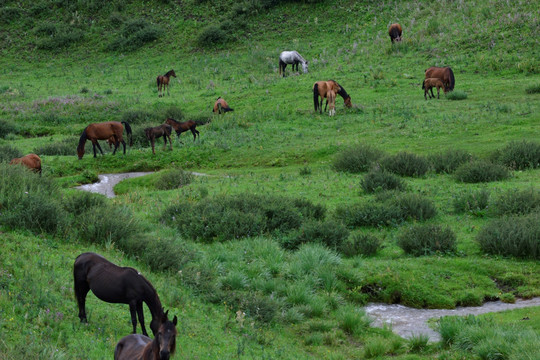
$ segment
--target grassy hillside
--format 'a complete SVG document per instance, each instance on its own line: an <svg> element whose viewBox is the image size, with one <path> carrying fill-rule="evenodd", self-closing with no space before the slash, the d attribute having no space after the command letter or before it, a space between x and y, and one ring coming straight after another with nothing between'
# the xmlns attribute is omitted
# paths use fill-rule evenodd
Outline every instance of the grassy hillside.
<svg viewBox="0 0 540 360"><path fill-rule="evenodd" d="M5 1L0 1L0 160L0 230L4 243L0 259L0 358L64 358L110 358L117 341L131 330L127 306L106 304L88 295L89 325L79 325L71 282L72 260L83 251L97 251L120 265L139 268L155 285L166 308L180 317L178 358L240 358L333 359L391 357L456 359L491 356L487 349L503 349L504 358L538 357L538 308L493 318L443 323L452 332L443 343L427 345L421 337L406 342L385 329L372 329L361 308L368 300L432 308L478 305L490 300L540 296L538 219L540 159L540 55L538 10L535 2L467 1L422 2L282 1L211 2L202 0L145 2L101 1ZM104 143L105 156L94 159L88 142L83 160L77 160L75 149L82 131L90 122L128 121L134 129L134 146L114 157ZM199 121L200 140L192 141L191 134L174 137L173 151L163 149L158 139L154 156L143 134L144 127L160 125L166 117ZM68 188L95 180L100 173L157 170L155 174L122 182L116 188L116 199L82 195ZM313 112L313 82L335 78L351 96L354 106L347 110L338 96L335 117ZM426 101L420 86L428 66L451 66L457 79L454 94ZM309 62L309 73L278 76L278 54L285 49L297 49ZM43 160L43 178L13 169L3 163L28 152L38 153ZM155 78L173 68L176 72L166 96L158 98ZM392 46L386 30L392 22L402 23L404 42ZM216 97L223 96L236 111L220 116L211 113ZM479 334L469 346L462 340L473 332ZM400 184L395 191L380 191L391 184ZM191 177L180 169L209 175ZM527 315L533 322L518 322ZM518 342L509 333L521 334Z"/></svg>

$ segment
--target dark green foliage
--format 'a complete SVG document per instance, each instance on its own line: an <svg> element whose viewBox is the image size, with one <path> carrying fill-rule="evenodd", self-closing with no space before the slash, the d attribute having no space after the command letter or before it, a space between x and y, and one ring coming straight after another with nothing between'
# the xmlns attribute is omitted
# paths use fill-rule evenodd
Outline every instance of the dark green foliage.
<svg viewBox="0 0 540 360"><path fill-rule="evenodd" d="M393 201L402 212L405 218L411 218L416 220L421 221L433 218L437 212L435 207L432 201L419 194L411 193L407 193L398 195Z"/></svg>
<svg viewBox="0 0 540 360"><path fill-rule="evenodd" d="M409 228L404 231L398 236L397 243L406 253L416 256L429 255L436 253L454 253L456 250L456 237L452 230L448 227L444 228L439 225L425 224L423 225L416 225Z"/></svg>
<svg viewBox="0 0 540 360"><path fill-rule="evenodd" d="M540 84L535 84L526 88L526 93L529 94L536 94L540 93Z"/></svg>
<svg viewBox="0 0 540 360"><path fill-rule="evenodd" d="M294 207L296 207L305 219L309 219L322 220L325 218L326 212L326 206L319 204L315 204L309 200L302 198L296 198L292 200Z"/></svg>
<svg viewBox="0 0 540 360"><path fill-rule="evenodd" d="M1 7L0 10L0 23L4 23L4 24L16 22L22 17L24 13L22 9L15 7L9 7L5 6L7 7Z"/></svg>
<svg viewBox="0 0 540 360"><path fill-rule="evenodd" d="M222 45L229 39L225 31L218 26L214 25L210 25L203 29L196 42L202 47L213 47L217 46Z"/></svg>
<svg viewBox="0 0 540 360"><path fill-rule="evenodd" d="M40 147L34 149L34 153L42 155L76 155L76 150L78 143L78 139L74 138L67 138L57 142L47 144Z"/></svg>
<svg viewBox="0 0 540 360"><path fill-rule="evenodd" d="M275 318L279 311L280 307L277 301L273 298L256 293L250 293L243 297L240 303L240 308L244 309L246 315L256 320L260 321L264 323L269 323Z"/></svg>
<svg viewBox="0 0 540 360"><path fill-rule="evenodd" d="M128 253L138 257L143 263L148 264L153 271L171 271L176 273L184 267L188 263L196 260L197 254L194 248L188 243L182 240L164 237L166 238L152 236L148 234L136 235L122 241L122 249Z"/></svg>
<svg viewBox="0 0 540 360"><path fill-rule="evenodd" d="M468 96L466 92L457 90L455 90L446 94L445 97L449 100L462 100L467 99Z"/></svg>
<svg viewBox="0 0 540 360"><path fill-rule="evenodd" d="M406 176L411 176L415 177L422 176L429 170L429 163L425 157L414 154L407 152L399 152L398 154L392 155L387 156L381 159L380 164L381 168L399 175Z"/></svg>
<svg viewBox="0 0 540 360"><path fill-rule="evenodd" d="M108 51L133 51L155 40L159 39L162 30L157 26L150 23L143 19L139 18L124 22L120 32L117 36L108 46Z"/></svg>
<svg viewBox="0 0 540 360"><path fill-rule="evenodd" d="M13 133L17 134L17 128L12 122L2 119L0 119L0 138L5 138L8 134Z"/></svg>
<svg viewBox="0 0 540 360"><path fill-rule="evenodd" d="M171 118L178 121L182 122L184 118L184 115L180 107L176 106L170 106L163 110L162 112L162 116L161 114L159 118L163 120L163 123L166 118ZM190 119L193 120L195 119Z"/></svg>
<svg viewBox="0 0 540 360"><path fill-rule="evenodd" d="M345 226L340 223L335 221L328 220L323 222L313 221L309 221L304 223L297 232L295 232L283 242L283 247L290 249L297 249L301 244L310 243L316 243L324 245L334 250L341 248L342 243L347 239L349 232Z"/></svg>
<svg viewBox="0 0 540 360"><path fill-rule="evenodd" d="M490 193L487 189L481 189L479 190L466 190L454 196L453 201L454 212L459 214L466 212L476 216L483 216L488 207L489 203Z"/></svg>
<svg viewBox="0 0 540 360"><path fill-rule="evenodd" d="M334 216L346 225L351 227L372 226L384 226L397 225L404 221L406 217L399 207L389 202L383 203L365 203L350 205L338 205L335 211Z"/></svg>
<svg viewBox="0 0 540 360"><path fill-rule="evenodd" d="M493 160L515 170L522 170L540 167L540 143L533 141L524 140L520 141L515 141L511 142L503 148L495 152L492 156Z"/></svg>
<svg viewBox="0 0 540 360"><path fill-rule="evenodd" d="M540 209L540 189L530 188L529 189L519 190L509 190L499 196L494 202L494 212L498 215L512 215L510 214L522 215L537 211Z"/></svg>
<svg viewBox="0 0 540 360"><path fill-rule="evenodd" d="M94 209L99 212L99 208L106 206L106 200L105 196L84 191L77 191L66 194L62 199L62 204L66 212L76 217L79 216L89 210Z"/></svg>
<svg viewBox="0 0 540 360"><path fill-rule="evenodd" d="M376 237L376 236L369 234L353 233L342 245L340 248L340 251L344 256L349 257L357 256L358 255L371 256L375 255L379 248L381 244L381 240Z"/></svg>
<svg viewBox="0 0 540 360"><path fill-rule="evenodd" d="M110 242L117 243L138 233L139 229L130 210L126 207L108 204L105 206L97 207L93 207L81 214L75 221L76 228L80 239L93 243L104 245Z"/></svg>
<svg viewBox="0 0 540 360"><path fill-rule="evenodd" d="M171 190L176 189L191 183L193 176L191 172L188 172L181 169L173 169L161 173L156 180L155 185L158 190Z"/></svg>
<svg viewBox="0 0 540 360"><path fill-rule="evenodd" d="M387 171L382 170L378 169L374 169L364 176L361 182L361 186L366 193L370 193L389 190L405 190L405 184L404 180L393 174Z"/></svg>
<svg viewBox="0 0 540 360"><path fill-rule="evenodd" d="M35 30L36 34L40 36L36 43L37 49L50 50L59 50L67 48L80 41L84 38L84 32L80 29L66 24L44 23Z"/></svg>
<svg viewBox="0 0 540 360"><path fill-rule="evenodd" d="M0 162L7 162L9 163L12 159L22 157L23 155L21 151L11 145L0 145Z"/></svg>
<svg viewBox="0 0 540 360"><path fill-rule="evenodd" d="M433 155L429 156L429 160L433 169L437 173L453 173L459 166L472 160L472 155L466 151L460 150L447 150L447 151L438 153Z"/></svg>
<svg viewBox="0 0 540 360"><path fill-rule="evenodd" d="M340 171L354 173L358 173L368 171L372 166L383 154L381 151L367 144L359 144L345 149L339 152L334 158L333 165L336 171Z"/></svg>
<svg viewBox="0 0 540 360"><path fill-rule="evenodd" d="M507 168L501 165L482 160L476 160L462 165L456 169L455 174L456 179L462 182L469 183L475 183L497 181L507 179L510 175L510 174Z"/></svg>
<svg viewBox="0 0 540 360"><path fill-rule="evenodd" d="M499 255L538 260L540 259L540 213L536 212L523 216L512 216L494 220L483 228L482 228L477 237L477 240L481 248L485 253Z"/></svg>
<svg viewBox="0 0 540 360"><path fill-rule="evenodd" d="M139 110L129 110L122 113L121 120L121 121L125 121L131 125L136 124L149 123L147 122L155 121L155 113L149 111Z"/></svg>

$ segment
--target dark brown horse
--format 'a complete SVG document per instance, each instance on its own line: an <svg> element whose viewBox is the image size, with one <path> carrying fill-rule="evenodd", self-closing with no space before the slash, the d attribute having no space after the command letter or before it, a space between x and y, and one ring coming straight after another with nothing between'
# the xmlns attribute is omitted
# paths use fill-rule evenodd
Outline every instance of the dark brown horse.
<svg viewBox="0 0 540 360"><path fill-rule="evenodd" d="M20 158L15 158L10 161L10 165L18 164L22 165L33 171L37 172L41 175L42 172L41 161L40 157L37 155L32 153L27 155Z"/></svg>
<svg viewBox="0 0 540 360"><path fill-rule="evenodd" d="M437 89L437 98L439 98L440 89L441 87L446 94L446 89L442 80L438 78L429 78L425 79L423 84L424 92L424 96L427 101L426 93L430 98L434 97L432 88L436 87ZM431 95L429 94L429 90L431 90Z"/></svg>
<svg viewBox="0 0 540 360"><path fill-rule="evenodd" d="M111 303L121 303L129 305L134 334L136 333L137 321L137 314L144 335L148 336L144 323L143 302L147 304L152 316L150 327L154 335L156 335L163 315L162 305L156 291L150 282L136 270L130 267L119 267L96 253L87 252L80 255L75 259L73 272L74 276L74 288L79 310L79 317L82 322L87 322L85 307L86 297L90 289L100 300Z"/></svg>
<svg viewBox="0 0 540 360"><path fill-rule="evenodd" d="M151 127L144 129L146 137L151 143L152 149L153 154L155 154L154 144L156 138L163 137L164 141L164 150L167 143L167 138L169 141L171 151L172 149L172 144L170 136L172 131L172 127L168 124L163 124L156 127Z"/></svg>
<svg viewBox="0 0 540 360"><path fill-rule="evenodd" d="M455 82L454 73L450 67L429 67L425 72L425 79L430 78L438 78L442 80L447 91L454 91ZM424 90L424 83L422 88ZM432 94L433 96L433 91Z"/></svg>
<svg viewBox="0 0 540 360"><path fill-rule="evenodd" d="M176 328L177 322L177 318L175 315L172 321L169 321L167 317L168 311L162 315L161 323L153 341L147 336L136 334L127 335L120 340L115 347L114 360L167 360L175 353L176 347L176 338L177 332Z"/></svg>
<svg viewBox="0 0 540 360"><path fill-rule="evenodd" d="M179 122L176 120L171 118L167 118L165 122L165 123L173 127L177 134L178 140L179 138L181 133L182 133L189 130L191 131L194 137L194 141L195 141L198 134L200 138L200 134L198 130L196 130L197 123L193 120L189 120L184 122Z"/></svg>
<svg viewBox="0 0 540 360"><path fill-rule="evenodd" d="M391 42L394 43L395 41L400 42L402 39L402 29L400 25L401 24L395 23L389 27L389 35L391 39Z"/></svg>
<svg viewBox="0 0 540 360"><path fill-rule="evenodd" d="M234 109L230 108L226 101L223 98L219 97L218 98L213 107L213 112L216 113L222 114L230 111L234 111Z"/></svg>
<svg viewBox="0 0 540 360"><path fill-rule="evenodd" d="M167 90L168 95L170 95L169 90L169 85L170 77L176 77L174 70L170 70L164 75L160 75L157 77L158 97L162 97L164 88L168 89Z"/></svg>
<svg viewBox="0 0 540 360"><path fill-rule="evenodd" d="M80 161L85 153L85 144L87 140L92 141L94 157L96 157L96 145L103 156L103 152L97 140L110 140L112 137L115 147L113 153L114 155L120 143L123 145L123 153L126 154L126 144L123 138L123 132L124 128L123 123L125 125L126 131L130 139L129 145L132 146L132 133L130 125L126 122L122 122L108 121L110 122L94 123L87 126L81 135L77 149L78 157Z"/></svg>
<svg viewBox="0 0 540 360"><path fill-rule="evenodd" d="M330 108L329 115L331 116L335 114L335 101L336 93L343 97L345 106L350 108L352 105L350 97L343 87L340 86L337 82L333 80L328 81L319 81L314 84L313 89L314 103L314 107L315 111L320 111L322 114L322 103L324 98L326 98L326 103L324 111L326 110L330 102Z"/></svg>

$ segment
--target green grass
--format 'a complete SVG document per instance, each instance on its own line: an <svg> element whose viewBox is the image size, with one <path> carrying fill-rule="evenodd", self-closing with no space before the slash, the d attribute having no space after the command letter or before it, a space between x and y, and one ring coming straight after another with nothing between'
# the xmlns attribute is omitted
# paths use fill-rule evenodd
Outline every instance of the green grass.
<svg viewBox="0 0 540 360"><path fill-rule="evenodd" d="M198 243L159 221L165 209L175 204L200 202L238 194L273 195L305 199L326 208L326 220L333 220L336 209L392 198L393 194L364 194L361 182L372 165L377 167L377 156L369 157L357 173L339 172L334 169L336 158L361 145L380 150L390 157L404 152L431 159L438 154L466 154L483 161L501 158L508 144L529 144L540 139L540 102L534 101L540 79L535 38L537 27L535 3L473 2L446 2L438 9L420 1L369 3L341 1L271 2L265 10L247 16L245 26L234 28L230 41L210 48L199 46L198 37L206 26L222 24L239 8L231 1L139 2L99 1L56 3L7 0L0 5L4 35L0 42L3 54L0 60L0 149L6 149L5 161L15 152L38 152L42 158L43 176L60 184L59 195L41 193L44 203L52 196L62 199L72 186L90 181L99 173L164 170L156 174L128 180L116 186L118 196L101 209L129 208L139 233L122 240L101 239L99 245L80 242L77 222L53 235L3 226L0 259L0 338L0 358L110 358L117 340L131 331L127 306L106 304L89 295L89 326L78 324L70 271L74 257L82 251L96 251L121 265L139 268L156 286L165 306L180 317L178 358L226 359L230 358L331 359L391 356L398 358L468 358L474 354L468 350L423 345L423 338L409 345L386 330L368 328L360 313L346 316L347 309L359 308L367 301L397 302L414 307L447 308L501 298L540 296L539 262L484 254L475 238L483 227L500 217L488 207L457 206L455 200L484 191L493 199L504 199L506 193L538 190L540 170L530 158L524 167L513 167L507 179L479 184L457 182L449 163L444 169L422 169L421 176L403 178L406 193L421 196L433 204L435 217L385 226L349 228L353 237L375 237L378 245L375 255L344 257L322 247L304 245L297 252L281 248L285 234L276 233L212 244ZM158 142L155 156L146 142L140 140L122 156L103 146L106 155L93 159L89 143L85 157L78 161L74 150L82 130L91 122L131 119L134 132L161 123L172 111L177 118L212 121L197 127L202 136L196 141L184 133L179 142L173 134L173 151L163 150ZM396 244L400 232L418 222L448 226L456 235L456 253L409 258ZM433 65L453 67L460 101L424 101L421 85L425 68ZM339 96L334 117L314 113L311 89L315 80L336 79L352 97L353 108L345 109ZM309 74L279 76L277 56L284 49L297 49L309 62ZM167 171L179 168L208 175L193 177L188 185L158 191L156 184ZM158 99L155 78L173 68L179 77L171 81L170 94ZM386 26L398 18L403 28L403 43L391 46ZM213 117L211 106L222 95L236 111ZM123 30L138 24L144 32L120 44ZM148 258L164 248L175 261ZM242 326L236 318L238 309L247 313ZM123 46L121 51L110 49L113 42ZM138 246L146 251L136 257Z"/></svg>

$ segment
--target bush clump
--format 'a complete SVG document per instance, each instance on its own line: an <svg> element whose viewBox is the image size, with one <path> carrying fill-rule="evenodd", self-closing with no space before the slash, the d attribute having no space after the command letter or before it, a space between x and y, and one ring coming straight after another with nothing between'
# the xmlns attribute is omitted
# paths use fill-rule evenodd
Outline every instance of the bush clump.
<svg viewBox="0 0 540 360"><path fill-rule="evenodd" d="M310 243L315 243L324 245L333 250L339 249L344 241L346 240L349 235L349 231L344 225L339 222L328 220L323 222L315 221L307 221L295 232L288 237L286 239L283 244L284 247L290 249L297 249L301 244Z"/></svg>
<svg viewBox="0 0 540 360"><path fill-rule="evenodd" d="M34 153L38 154L47 155L64 155L62 156L76 155L76 151L78 140L74 138L67 138L63 140L58 142L50 143L34 149Z"/></svg>
<svg viewBox="0 0 540 360"><path fill-rule="evenodd" d="M201 47L212 47L222 45L228 41L227 33L218 26L214 25L210 25L203 29L203 30L198 37L197 42Z"/></svg>
<svg viewBox="0 0 540 360"><path fill-rule="evenodd" d="M463 100L467 99L468 96L466 92L457 90L459 91L454 91L446 93L446 95L445 95L448 100Z"/></svg>
<svg viewBox="0 0 540 360"><path fill-rule="evenodd" d="M0 145L0 162L8 162L8 163L13 159L15 158L19 158L23 156L22 152L18 149L14 147L11 145Z"/></svg>
<svg viewBox="0 0 540 360"><path fill-rule="evenodd" d="M494 210L497 215L509 215L513 214L518 215L523 215L540 210L540 189L530 188L529 189L519 190L510 190L500 195L494 202Z"/></svg>
<svg viewBox="0 0 540 360"><path fill-rule="evenodd" d="M103 245L110 243L117 243L138 233L138 226L130 210L126 207L109 204L103 206L95 206L84 212L75 220L76 227L79 238L88 242Z"/></svg>
<svg viewBox="0 0 540 360"><path fill-rule="evenodd" d="M485 212L488 208L489 203L490 193L487 189L481 189L479 190L468 190L461 193L457 195L453 198L453 204L454 212L458 214L463 213L469 213L475 216L483 216Z"/></svg>
<svg viewBox="0 0 540 360"><path fill-rule="evenodd" d="M415 256L430 255L436 253L454 253L456 250L456 237L453 231L449 227L444 228L439 225L426 224L422 225L415 225L406 230L399 235L397 243L406 253Z"/></svg>
<svg viewBox="0 0 540 360"><path fill-rule="evenodd" d="M540 93L540 84L533 84L535 85L528 86L526 89L526 93L529 94L536 94Z"/></svg>
<svg viewBox="0 0 540 360"><path fill-rule="evenodd" d="M379 249L381 245L381 240L375 236L370 234L353 233L342 245L340 248L340 252L347 257L353 257L358 255L369 256L374 256Z"/></svg>
<svg viewBox="0 0 540 360"><path fill-rule="evenodd" d="M108 46L108 50L113 51L132 51L142 47L148 43L159 39L162 30L157 26L148 22L143 19L132 19L134 20L127 21L122 24L122 29L115 39Z"/></svg>
<svg viewBox="0 0 540 360"><path fill-rule="evenodd" d="M429 156L429 160L433 169L437 173L445 173L450 174L454 172L459 166L472 160L472 155L466 151L460 150L447 150L447 151L438 153L433 155Z"/></svg>
<svg viewBox="0 0 540 360"><path fill-rule="evenodd" d="M396 205L389 202L379 203L369 202L371 203L362 203L350 205L339 205L336 209L334 215L337 219L341 221L346 225L351 227L374 226L378 227L383 226L397 225L403 222L406 218L401 210Z"/></svg>
<svg viewBox="0 0 540 360"><path fill-rule="evenodd" d="M36 43L37 49L50 50L59 50L67 48L80 41L84 38L84 32L76 27L65 24L45 23L34 30L39 37Z"/></svg>
<svg viewBox="0 0 540 360"><path fill-rule="evenodd" d="M513 141L503 148L495 152L492 156L494 161L515 170L521 170L532 169L540 167L540 143L526 140L520 141Z"/></svg>
<svg viewBox="0 0 540 360"><path fill-rule="evenodd" d="M411 193L405 193L407 194L402 194L396 197L392 202L399 208L403 214L405 218L411 218L419 221L423 221L435 217L437 213L435 206L431 200L419 194Z"/></svg>
<svg viewBox="0 0 540 360"><path fill-rule="evenodd" d="M333 164L335 170L344 172L357 173L368 171L372 166L383 154L380 150L366 144L359 144L345 149L338 153L334 159Z"/></svg>
<svg viewBox="0 0 540 360"><path fill-rule="evenodd" d="M380 164L381 168L399 175L404 176L416 177L423 176L429 169L429 162L425 157L407 152L400 152L396 154L387 156L381 159Z"/></svg>
<svg viewBox="0 0 540 360"><path fill-rule="evenodd" d="M405 190L405 184L404 180L393 174L387 171L382 170L378 169L374 169L364 176L361 182L361 186L363 190L367 193L372 193L380 191L395 190Z"/></svg>
<svg viewBox="0 0 540 360"><path fill-rule="evenodd" d="M182 169L173 169L164 172L159 175L155 183L156 189L161 190L171 190L179 188L190 184L193 178L193 174L191 172L185 171Z"/></svg>
<svg viewBox="0 0 540 360"><path fill-rule="evenodd" d="M457 180L466 183L475 183L497 181L509 178L510 174L508 169L501 165L482 160L476 160L462 165L456 169L454 174Z"/></svg>
<svg viewBox="0 0 540 360"><path fill-rule="evenodd" d="M6 138L9 134L14 133L15 135L18 131L17 127L12 123L6 120L0 119L0 138Z"/></svg>
<svg viewBox="0 0 540 360"><path fill-rule="evenodd" d="M536 212L523 216L510 216L494 220L483 228L478 234L477 239L483 252L490 254L508 256L512 256L520 258L540 260L540 213Z"/></svg>

